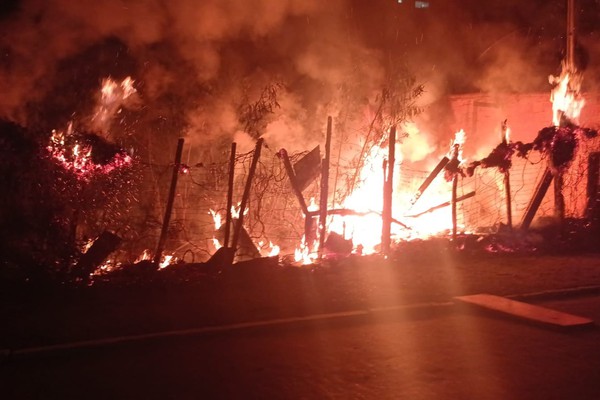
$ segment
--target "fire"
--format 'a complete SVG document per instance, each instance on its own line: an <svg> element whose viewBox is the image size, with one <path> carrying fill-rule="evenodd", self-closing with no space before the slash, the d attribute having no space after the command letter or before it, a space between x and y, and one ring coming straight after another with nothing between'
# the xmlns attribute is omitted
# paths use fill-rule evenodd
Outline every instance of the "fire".
<svg viewBox="0 0 600 400"><path fill-rule="evenodd" d="M316 241L310 246L306 243L306 239L303 235L300 246L295 250L294 257L295 262L301 263L303 265L308 265L313 263L318 257L317 253L318 249L318 241Z"/></svg>
<svg viewBox="0 0 600 400"><path fill-rule="evenodd" d="M92 123L94 128L100 131L107 131L108 125L115 115L121 112L123 107L128 105L134 98L134 96L137 92L133 85L135 81L131 77L127 77L119 83L109 77L103 80L97 107L94 115L92 118Z"/></svg>
<svg viewBox="0 0 600 400"><path fill-rule="evenodd" d="M455 139L451 142L450 149L448 153L448 157L451 158L456 156L460 163L464 162L463 156L462 151L463 153L463 146L466 141L466 135L465 130L461 129L455 133Z"/></svg>
<svg viewBox="0 0 600 400"><path fill-rule="evenodd" d="M384 182L383 165L387 158L388 149L375 145L368 154L359 175L359 180L354 191L341 204L339 208L353 210L345 215L330 215L329 232L335 232L347 240L351 239L356 253L371 254L376 252L381 241L383 197L382 195ZM450 207L437 207L450 201L451 183L439 178L430 186L427 192L418 203L418 209L413 209L415 188L401 187L399 183L402 171L398 174L393 174L396 178L394 184L392 237L397 240L404 239L427 238L449 230L452 226ZM458 169L464 161L462 151L466 138L466 133L462 129L455 133L455 139L451 142L448 158L453 159ZM303 241L302 246L296 250L295 259L307 263L313 261L307 257L308 247ZM400 144L396 144L396 154L401 156ZM403 160L397 161L396 169L401 167Z"/></svg>
<svg viewBox="0 0 600 400"><path fill-rule="evenodd" d="M388 154L388 149L376 145L368 152L363 166L359 174L358 181L353 192L343 201L340 208L347 209L354 211L355 215L340 216L336 215L331 216L331 220L328 231L337 233L345 239L351 239L355 247L362 246L362 254L371 254L376 252L376 246L380 243L382 226L381 214L383 207L383 197L377 194L382 193L384 182L383 166ZM396 154L401 155L398 143ZM396 162L400 164L402 160Z"/></svg>
<svg viewBox="0 0 600 400"><path fill-rule="evenodd" d="M280 251L280 247L270 242L268 246L265 245L265 242L259 240L257 246L262 256L269 257L274 257L279 255ZM223 225L223 217L219 212L209 208L209 213L213 219L215 232L219 230ZM240 208L239 204L236 206L232 206L231 210L232 218L234 219L239 218ZM211 240L214 247L216 251L223 247L223 244L214 235ZM245 209L245 215L248 211L248 209Z"/></svg>
<svg viewBox="0 0 600 400"><path fill-rule="evenodd" d="M132 165L133 160L131 156L124 152L116 153L108 163L104 164L98 164L93 161L92 157L92 147L84 143L80 143L80 140L73 130L73 125L69 124L66 132L53 130L50 138L50 142L46 148L47 152L52 158L56 162L64 169L73 173L79 179L83 181L89 181L96 174L108 174L117 169Z"/></svg>
<svg viewBox="0 0 600 400"><path fill-rule="evenodd" d="M265 246L265 244L262 240L258 243L258 247L262 256L271 257L275 257L279 255L280 251L280 247L276 245L275 245L270 241L268 246Z"/></svg>
<svg viewBox="0 0 600 400"><path fill-rule="evenodd" d="M581 111L585 104L585 100L580 96L581 76L576 72L572 71L564 65L559 77L549 76L549 82L555 86L551 93L550 101L552 102L553 122L553 126L560 126L563 116L574 123L578 123Z"/></svg>
<svg viewBox="0 0 600 400"><path fill-rule="evenodd" d="M216 211L210 208L209 213L212 217L214 222L214 228L215 230L219 230L221 228L222 224L222 218L220 214Z"/></svg>
<svg viewBox="0 0 600 400"><path fill-rule="evenodd" d="M145 249L142 253L142 254L133 262L136 263L143 261L150 260L152 259L152 253L149 249Z"/></svg>
<svg viewBox="0 0 600 400"><path fill-rule="evenodd" d="M223 247L223 246L219 240L215 237L213 237L212 240L213 245L216 251L217 250L218 250Z"/></svg>
<svg viewBox="0 0 600 400"><path fill-rule="evenodd" d="M104 275L108 274L117 270L121 268L123 263L110 259L108 260L98 267L90 274L90 278L98 277Z"/></svg>
<svg viewBox="0 0 600 400"><path fill-rule="evenodd" d="M178 260L172 255L165 255L164 257L163 255L163 259L159 264L159 269L163 269L176 262Z"/></svg>

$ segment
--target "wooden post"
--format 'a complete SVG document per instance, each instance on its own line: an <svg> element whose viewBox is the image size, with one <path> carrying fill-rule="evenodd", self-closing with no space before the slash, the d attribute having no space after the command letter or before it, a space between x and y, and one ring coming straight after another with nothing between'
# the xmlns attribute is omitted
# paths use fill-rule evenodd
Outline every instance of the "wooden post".
<svg viewBox="0 0 600 400"><path fill-rule="evenodd" d="M455 241L457 236L457 190L458 178L455 174L452 181L452 197L451 201L452 223L452 240Z"/></svg>
<svg viewBox="0 0 600 400"><path fill-rule="evenodd" d="M161 260L162 254L167 236L175 196L178 177L181 163L182 152L184 141L183 137L178 139L178 140L174 163L170 188L168 196L166 208L159 240L153 261L155 264L159 264Z"/></svg>
<svg viewBox="0 0 600 400"><path fill-rule="evenodd" d="M391 244L391 233L393 194L393 180L395 161L396 126L393 126L390 131L388 149L387 175L384 181L383 201L382 218L382 226L381 249L382 253L386 256L389 255Z"/></svg>
<svg viewBox="0 0 600 400"><path fill-rule="evenodd" d="M554 191L555 213L555 217L557 218L559 226L562 228L564 225L565 212L565 208L564 197L562 192L564 181L563 176L563 172L556 170L554 174Z"/></svg>
<svg viewBox="0 0 600 400"><path fill-rule="evenodd" d="M313 218L310 214L305 200L296 180L296 176L287 152L285 149L281 149L279 153L287 173L292 190L298 201L305 219L304 230L304 237L305 243L312 243L316 239L316 235L313 231Z"/></svg>
<svg viewBox="0 0 600 400"><path fill-rule="evenodd" d="M510 182L510 171L508 168L504 173L504 184L506 205L507 223L508 228L512 230L512 200ZM501 139L502 143L508 146L509 141L508 134L508 129L507 120L502 121L501 135Z"/></svg>
<svg viewBox="0 0 600 400"><path fill-rule="evenodd" d="M260 157L261 150L264 139L263 138L259 138L256 145L248 175L240 206L239 215L237 222L234 227L234 233L232 243L233 254L235 254L243 225L243 222L246 205L249 198L252 181L254 177L258 160Z"/></svg>
<svg viewBox="0 0 600 400"><path fill-rule="evenodd" d="M285 168L289 179L292 190L298 201L304 215L307 216L308 214L308 208L305 200L297 184L296 180L296 176L287 152L284 148L279 151L279 155L281 158Z"/></svg>
<svg viewBox="0 0 600 400"><path fill-rule="evenodd" d="M588 160L588 177L586 195L587 195L586 218L593 221L596 224L598 224L598 219L600 216L600 152L594 152L589 155Z"/></svg>
<svg viewBox="0 0 600 400"><path fill-rule="evenodd" d="M332 127L332 118L330 115L327 120L327 126L325 150L325 157L322 162L321 189L320 195L319 232L319 254L322 258L327 227L328 201L329 190L328 192L329 180L329 168L331 147Z"/></svg>
<svg viewBox="0 0 600 400"><path fill-rule="evenodd" d="M554 177L554 176L549 168L546 168L543 176L539 183L529 204L527 208L521 224L521 229L526 230L529 228L538 209Z"/></svg>
<svg viewBox="0 0 600 400"><path fill-rule="evenodd" d="M458 179L458 175L459 174L455 173L452 180L451 208L452 216L452 240L455 241L457 237L457 194ZM459 145L455 144L454 147L454 151L453 158L456 159L458 158L459 150L460 149Z"/></svg>
<svg viewBox="0 0 600 400"><path fill-rule="evenodd" d="M224 232L224 247L228 247L232 220L233 193L234 185L235 162L236 152L236 144L234 141L231 146L228 182L227 204L226 207L226 218Z"/></svg>
<svg viewBox="0 0 600 400"><path fill-rule="evenodd" d="M512 199L511 195L510 176L510 172L507 170L504 174L504 183L506 202L507 224L508 228L512 230Z"/></svg>

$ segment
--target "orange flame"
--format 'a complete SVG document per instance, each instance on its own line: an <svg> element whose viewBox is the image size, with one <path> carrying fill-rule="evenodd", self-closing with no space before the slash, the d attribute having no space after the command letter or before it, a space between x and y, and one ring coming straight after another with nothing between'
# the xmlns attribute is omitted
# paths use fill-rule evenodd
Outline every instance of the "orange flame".
<svg viewBox="0 0 600 400"><path fill-rule="evenodd" d="M585 100L580 96L580 89L582 80L581 75L576 72L570 71L564 64L560 76L549 76L549 82L555 86L551 93L550 101L552 102L553 120L554 126L559 126L563 117L564 116L574 123L578 123L582 108L585 104Z"/></svg>

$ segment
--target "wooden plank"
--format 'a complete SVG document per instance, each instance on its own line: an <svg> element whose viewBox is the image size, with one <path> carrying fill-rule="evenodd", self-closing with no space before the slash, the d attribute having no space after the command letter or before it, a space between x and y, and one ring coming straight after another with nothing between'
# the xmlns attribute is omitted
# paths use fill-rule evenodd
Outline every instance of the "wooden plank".
<svg viewBox="0 0 600 400"><path fill-rule="evenodd" d="M475 294L477 295L460 296L454 297L458 301L478 306L510 315L516 317L528 320L560 327L565 328L593 325L594 321L590 319L562 312L539 306L517 301L503 297L487 294Z"/></svg>
<svg viewBox="0 0 600 400"><path fill-rule="evenodd" d="M521 224L521 230L528 230L530 226L552 181L554 177L549 167L546 169L528 205Z"/></svg>

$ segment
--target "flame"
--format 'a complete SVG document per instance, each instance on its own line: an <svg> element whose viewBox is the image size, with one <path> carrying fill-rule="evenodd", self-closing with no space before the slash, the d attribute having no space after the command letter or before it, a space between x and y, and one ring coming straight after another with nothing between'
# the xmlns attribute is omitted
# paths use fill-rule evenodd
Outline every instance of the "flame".
<svg viewBox="0 0 600 400"><path fill-rule="evenodd" d="M279 255L280 251L280 246L276 245L275 245L272 243L270 243L271 250L270 251L268 255L268 257L274 257Z"/></svg>
<svg viewBox="0 0 600 400"><path fill-rule="evenodd" d="M106 131L108 124L116 114L120 113L122 109L134 95L137 91L133 85L135 81L130 77L127 77L119 83L109 77L103 80L100 92L100 98L97 105L95 114L92 118L93 127L101 131Z"/></svg>
<svg viewBox="0 0 600 400"><path fill-rule="evenodd" d="M163 259L159 265L159 269L163 269L176 262L178 260L172 255L166 255L162 257L164 258Z"/></svg>
<svg viewBox="0 0 600 400"><path fill-rule="evenodd" d="M552 102L553 120L554 126L560 126L563 116L574 123L578 124L580 114L582 109L585 104L585 100L581 97L580 92L581 83L582 79L580 74L567 68L564 62L561 73L558 77L552 76L549 77L549 83L556 85L551 92L550 101Z"/></svg>
<svg viewBox="0 0 600 400"><path fill-rule="evenodd" d="M238 202L237 206L233 206L233 204L231 208L231 213L232 219L239 219L241 207L241 202ZM248 215L249 210L247 207L244 211L244 216Z"/></svg>
<svg viewBox="0 0 600 400"><path fill-rule="evenodd" d="M91 278L96 277L97 277L108 274L121 268L122 267L122 263L111 259L109 259L101 265L96 268L90 275Z"/></svg>
<svg viewBox="0 0 600 400"><path fill-rule="evenodd" d="M257 246L262 256L270 257L274 257L279 255L280 251L280 247L276 245L275 246L271 240L267 246L264 241L259 241Z"/></svg>
<svg viewBox="0 0 600 400"><path fill-rule="evenodd" d="M215 250L219 250L223 246L219 240L215 237L213 237L212 240L213 245L215 248Z"/></svg>
<svg viewBox="0 0 600 400"><path fill-rule="evenodd" d="M318 243L316 240L310 247L306 242L305 236L303 236L301 242L300 246L295 250L294 254L294 258L295 262L301 263L303 265L308 265L313 263L318 257L317 253L318 249Z"/></svg>
<svg viewBox="0 0 600 400"><path fill-rule="evenodd" d="M450 148L447 156L452 159L455 155L460 162L464 162L463 155L463 146L466 141L466 135L465 130L461 129L455 133L455 137L453 141L451 141Z"/></svg>
<svg viewBox="0 0 600 400"><path fill-rule="evenodd" d="M333 214L329 216L328 232L335 232L347 240L351 240L354 247L353 253L370 254L377 252L381 241L384 175L382 167L388 156L388 149L380 146L374 146L367 155L354 190L338 207L353 211L342 215ZM412 210L414 193L414 188L404 187L399 184L402 171L402 155L399 143L395 152L399 157L395 166L401 170L394 174L393 217L395 221L392 225L392 236L394 240L404 239L427 238L450 230L452 226L451 211L449 206L425 212L450 200L451 184L442 178L434 180L418 203L419 210ZM456 157L460 163L464 162L462 152L463 145L466 141L466 132L461 128L450 145L449 157ZM312 262L317 256L312 256L304 237L302 243L295 253L295 260L307 264ZM398 223L404 220L405 224ZM409 220L408 214L412 215Z"/></svg>
<svg viewBox="0 0 600 400"><path fill-rule="evenodd" d="M212 209L209 209L209 214L212 216L214 223L215 230L219 230L221 228L222 224L222 218L220 214L216 211Z"/></svg>
<svg viewBox="0 0 600 400"><path fill-rule="evenodd" d="M81 252L83 254L85 254L92 246L96 239L89 239L82 245Z"/></svg>
<svg viewBox="0 0 600 400"><path fill-rule="evenodd" d="M140 256L138 256L134 262L135 263L136 263L147 260L151 260L152 256L152 252L148 249L145 249Z"/></svg>

